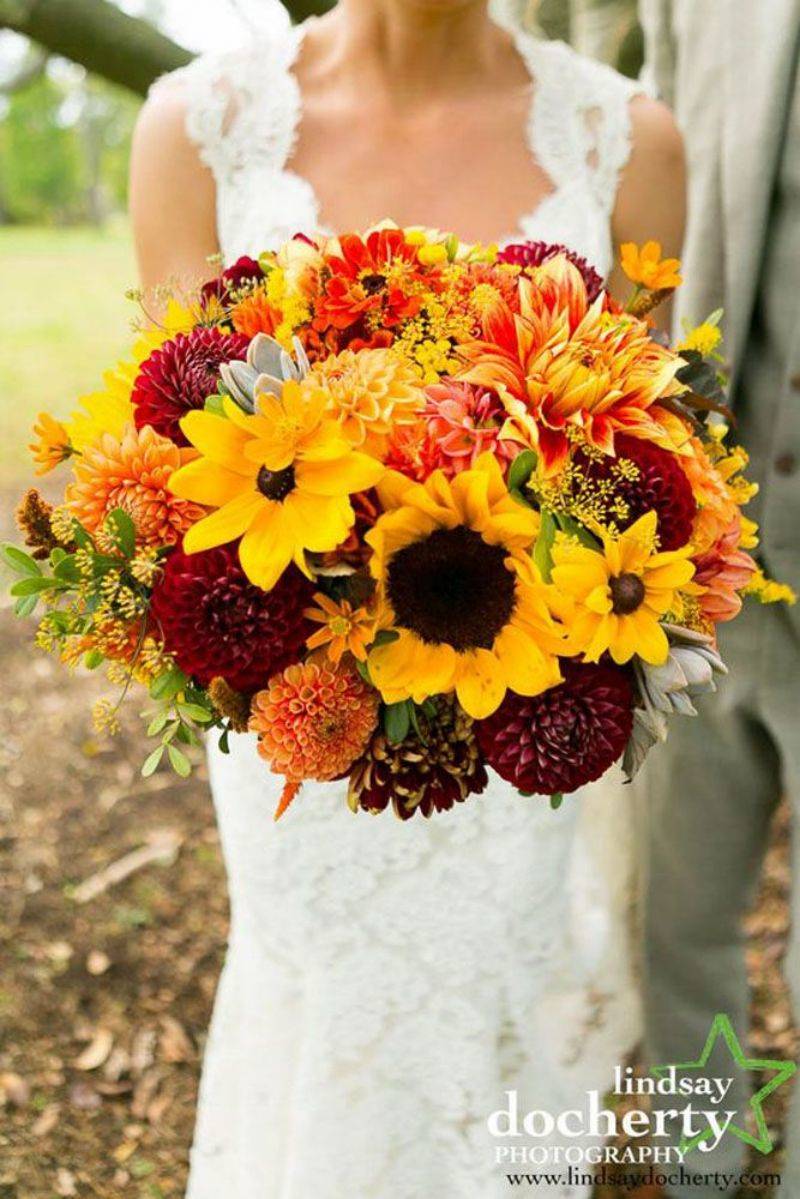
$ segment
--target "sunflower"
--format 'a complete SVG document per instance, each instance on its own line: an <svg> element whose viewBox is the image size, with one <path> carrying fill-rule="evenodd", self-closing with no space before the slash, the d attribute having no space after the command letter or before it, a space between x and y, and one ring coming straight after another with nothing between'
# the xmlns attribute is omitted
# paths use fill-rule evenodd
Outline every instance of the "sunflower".
<svg viewBox="0 0 800 1199"><path fill-rule="evenodd" d="M618 665L628 662L635 655L654 665L664 664L669 654L669 644L661 623L666 613L680 606L682 594L698 594L702 589L691 583L696 568L690 560L691 545L669 552L656 552L657 513L650 510L618 537L604 536L602 548L595 550L566 537L557 542L553 550L552 583L575 607L570 629L572 652L582 652L586 661L597 662L607 650Z"/></svg>
<svg viewBox="0 0 800 1199"><path fill-rule="evenodd" d="M518 505L509 495L498 464L491 454L483 454L472 468L449 480L439 469L420 485L392 472L378 491L386 511L366 538L374 552L369 566L378 583L379 622L386 636L368 655L369 674L387 703L411 699L420 702L432 695L454 691L465 712L474 718L486 717L499 706L508 688L532 696L561 681L557 654L564 651L564 634L551 612L550 591L540 580L527 555L540 527L537 513Z"/></svg>
<svg viewBox="0 0 800 1199"><path fill-rule="evenodd" d="M190 412L181 420L182 431L201 456L173 475L169 487L177 495L217 509L190 529L183 546L188 554L242 538L239 551L242 568L251 582L269 591L292 560L310 578L305 552L328 552L345 540L355 518L349 495L375 485L385 470L377 460L353 450L334 421L324 415L331 397L320 388L290 381L284 386L281 398L266 392L258 396L255 415L245 414L230 398L224 402L225 416L203 411Z"/></svg>

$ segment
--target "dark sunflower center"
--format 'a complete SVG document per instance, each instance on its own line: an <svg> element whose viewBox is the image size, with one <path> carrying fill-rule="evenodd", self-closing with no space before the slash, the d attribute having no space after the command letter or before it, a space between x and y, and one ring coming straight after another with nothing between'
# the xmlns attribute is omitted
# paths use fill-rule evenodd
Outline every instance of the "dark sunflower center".
<svg viewBox="0 0 800 1199"><path fill-rule="evenodd" d="M612 598L612 611L617 615L628 615L638 609L645 597L645 587L640 577L632 573L624 573L618 576L612 577L609 584Z"/></svg>
<svg viewBox="0 0 800 1199"><path fill-rule="evenodd" d="M491 647L495 638L508 621L514 609L515 597L514 575L505 566L506 551L500 546L489 546L477 532L463 525L451 530L438 529L424 539L403 548L394 555L388 568L388 594L398 625L414 632L426 643L447 643L459 651Z"/></svg>
<svg viewBox="0 0 800 1199"><path fill-rule="evenodd" d="M279 471L269 471L266 467L262 467L259 471L256 482L258 490L267 498L274 501L283 501L294 488L295 484L295 475L293 466L289 466Z"/></svg>
<svg viewBox="0 0 800 1199"><path fill-rule="evenodd" d="M367 293L371 295L376 293L384 287L387 281L385 276L379 273L372 273L362 276L361 281L362 285Z"/></svg>

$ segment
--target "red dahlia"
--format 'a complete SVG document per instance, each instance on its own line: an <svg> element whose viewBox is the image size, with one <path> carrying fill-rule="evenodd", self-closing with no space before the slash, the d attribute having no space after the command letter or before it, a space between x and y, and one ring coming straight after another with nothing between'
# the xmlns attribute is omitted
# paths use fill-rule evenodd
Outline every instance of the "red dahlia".
<svg viewBox="0 0 800 1199"><path fill-rule="evenodd" d="M235 691L250 692L266 685L268 678L298 660L314 626L302 615L314 595L314 586L292 567L285 572L272 592L266 592L250 583L240 567L236 545L228 545L188 556L178 548L167 559L163 574L153 591L150 615L161 630L167 651L172 654L182 670L206 687L214 677L222 677Z"/></svg>
<svg viewBox="0 0 800 1199"><path fill-rule="evenodd" d="M606 456L590 459L580 452L574 458L585 478L595 482L610 483L610 502L623 503L626 514L624 519L613 516L620 529L625 529L649 511L655 510L658 518L659 548L663 551L673 551L686 545L691 538L697 507L691 485L677 455L647 441L627 435L617 435L615 441L616 459ZM638 477L626 477L624 468L625 460L633 462L638 470Z"/></svg>
<svg viewBox="0 0 800 1199"><path fill-rule="evenodd" d="M610 663L584 664L567 661L563 665L564 682L530 699L509 691L494 715L476 724L478 742L487 762L506 780L523 792L547 795L570 792L599 778L620 757L631 735L633 716L633 692L628 672Z"/></svg>
<svg viewBox="0 0 800 1199"><path fill-rule="evenodd" d="M201 290L205 301L215 297L223 304L228 304L232 299L231 293L239 291L248 284L262 279L264 274L258 262L254 259L244 255L228 268L223 271L220 276L206 283Z"/></svg>
<svg viewBox="0 0 800 1199"><path fill-rule="evenodd" d="M604 290L603 279L587 260L564 246L538 241L527 241L509 245L499 252L497 260L523 267L537 267L559 255L564 255L576 268L583 278L587 289L588 299L591 304Z"/></svg>
<svg viewBox="0 0 800 1199"><path fill-rule="evenodd" d="M180 419L190 410L202 408L209 396L218 391L219 366L228 361L245 358L250 340L239 334L226 334L215 328L198 328L187 334L179 334L154 351L141 366L131 397L135 412L135 424L140 429L148 425L177 444L189 445L179 426Z"/></svg>

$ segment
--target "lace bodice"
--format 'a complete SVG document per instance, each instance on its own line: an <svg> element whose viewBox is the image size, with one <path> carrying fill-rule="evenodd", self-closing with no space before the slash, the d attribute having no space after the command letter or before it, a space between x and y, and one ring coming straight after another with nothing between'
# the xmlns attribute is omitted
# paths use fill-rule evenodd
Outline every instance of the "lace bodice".
<svg viewBox="0 0 800 1199"><path fill-rule="evenodd" d="M293 69L311 20L299 26L265 32L239 51L204 55L155 86L179 90L183 96L188 134L216 179L218 238L225 261L276 246L298 232L330 232L322 227L319 200L310 182L292 169L291 162L302 114L302 94ZM612 261L610 222L620 173L630 154L631 128L629 102L641 87L604 65L584 58L562 42L545 42L519 32L514 39L533 81L527 135L530 151L553 187L533 212L520 214L516 230L498 230L498 242L527 238L566 243L606 274Z"/></svg>

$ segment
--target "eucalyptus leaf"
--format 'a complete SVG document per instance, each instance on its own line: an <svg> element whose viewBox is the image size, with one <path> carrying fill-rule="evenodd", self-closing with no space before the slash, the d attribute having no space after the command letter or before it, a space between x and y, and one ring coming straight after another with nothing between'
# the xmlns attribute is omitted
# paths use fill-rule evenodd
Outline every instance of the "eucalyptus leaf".
<svg viewBox="0 0 800 1199"><path fill-rule="evenodd" d="M191 763L187 756L174 744L170 744L167 748L170 763L176 774L183 778L187 778L191 773Z"/></svg>
<svg viewBox="0 0 800 1199"><path fill-rule="evenodd" d="M12 544L3 544L0 548L0 555L7 565L16 573L31 577L39 576L43 573L40 565L29 553Z"/></svg>
<svg viewBox="0 0 800 1199"><path fill-rule="evenodd" d="M33 577L29 576L19 580L10 587L10 594L15 597L25 597L39 594L58 587L58 582L52 578L43 576Z"/></svg>
<svg viewBox="0 0 800 1199"><path fill-rule="evenodd" d="M30 615L35 611L38 601L38 595L31 595L17 600L14 609L15 617L24 618Z"/></svg>
<svg viewBox="0 0 800 1199"><path fill-rule="evenodd" d="M151 753L147 758L142 766L141 773L143 777L147 778L154 774L160 764L164 751L164 747L160 745L155 749Z"/></svg>
<svg viewBox="0 0 800 1199"><path fill-rule="evenodd" d="M409 732L411 725L411 715L408 701L385 705L383 716L383 722L384 730L389 741L393 744L399 744L405 739Z"/></svg>

